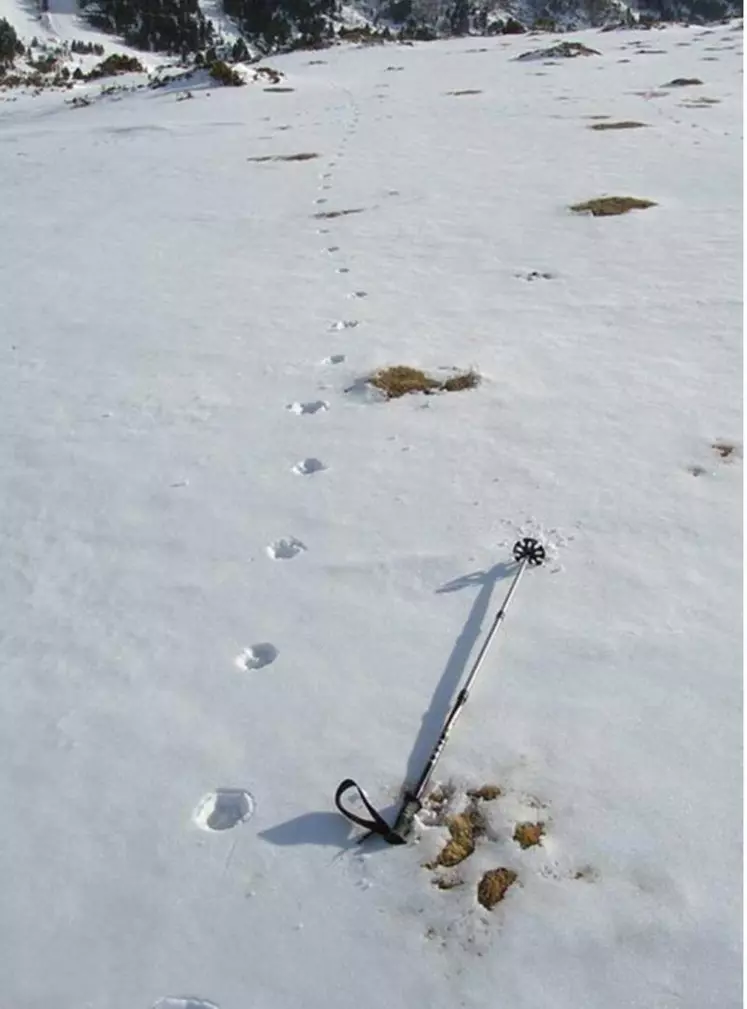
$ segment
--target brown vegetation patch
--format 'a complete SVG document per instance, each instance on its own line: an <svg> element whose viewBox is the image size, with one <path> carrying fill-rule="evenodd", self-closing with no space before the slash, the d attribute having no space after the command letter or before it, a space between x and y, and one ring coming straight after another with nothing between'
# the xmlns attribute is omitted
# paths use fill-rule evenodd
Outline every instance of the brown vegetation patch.
<svg viewBox="0 0 747 1009"><path fill-rule="evenodd" d="M383 392L387 399L395 399L411 393L431 394L437 392L453 392L473 388L479 383L479 377L476 372L470 371L458 374L444 381L440 381L426 375L423 371L407 366L393 366L378 371L367 380L369 384Z"/></svg>
<svg viewBox="0 0 747 1009"><path fill-rule="evenodd" d="M467 796L473 799L485 801L493 801L501 796L502 790L497 785L486 784L477 789L467 791Z"/></svg>
<svg viewBox="0 0 747 1009"><path fill-rule="evenodd" d="M516 842L524 849L542 844L541 840L545 833L545 824L542 822L533 823L529 822L524 822L516 825L513 837Z"/></svg>
<svg viewBox="0 0 747 1009"><path fill-rule="evenodd" d="M321 211L313 215L314 219L332 219L357 214L364 212L366 208L353 208L336 211Z"/></svg>
<svg viewBox="0 0 747 1009"><path fill-rule="evenodd" d="M425 867L433 869L439 866L451 868L461 863L475 851L475 840L485 833L486 827L484 816L474 803L462 813L457 814L447 817L445 821L450 833L451 837L434 862Z"/></svg>
<svg viewBox="0 0 747 1009"><path fill-rule="evenodd" d="M487 909L493 909L499 902L503 900L508 889L517 879L517 873L510 869L503 867L487 871L478 884L477 897L480 904Z"/></svg>
<svg viewBox="0 0 747 1009"><path fill-rule="evenodd" d="M246 160L254 162L300 162L307 161L318 158L320 154L312 152L300 152L300 153L289 155L271 155L250 157Z"/></svg>
<svg viewBox="0 0 747 1009"><path fill-rule="evenodd" d="M645 209L658 205L653 201L629 197L617 197L612 196L593 199L570 206L571 211L579 213L589 212L594 216L612 216L624 214L635 209Z"/></svg>
<svg viewBox="0 0 747 1009"><path fill-rule="evenodd" d="M640 128L645 128L647 124L637 121L620 121L616 122L594 123L587 128L597 131L631 129Z"/></svg>
<svg viewBox="0 0 747 1009"><path fill-rule="evenodd" d="M713 443L711 447L715 450L722 459L730 459L733 457L738 457L740 453L737 445L733 443L724 441L718 441Z"/></svg>
<svg viewBox="0 0 747 1009"><path fill-rule="evenodd" d="M558 44L545 49L529 51L515 58L519 61L525 61L542 59L543 60L559 58L575 58L581 56L602 55L599 51L593 49L581 43L563 41Z"/></svg>
<svg viewBox="0 0 747 1009"><path fill-rule="evenodd" d="M282 79L284 75L279 71L271 67L259 67L254 70L255 79L263 79L272 84L278 84Z"/></svg>

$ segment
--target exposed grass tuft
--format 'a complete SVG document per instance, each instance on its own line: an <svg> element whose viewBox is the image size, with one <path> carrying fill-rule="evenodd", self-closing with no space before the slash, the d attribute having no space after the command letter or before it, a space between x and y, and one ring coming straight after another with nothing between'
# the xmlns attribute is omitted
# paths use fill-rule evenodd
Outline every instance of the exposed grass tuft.
<svg viewBox="0 0 747 1009"><path fill-rule="evenodd" d="M320 155L312 152L302 152L297 154L287 155L275 155L255 156L247 158L248 161L260 163L269 162L299 162L308 161L313 159L317 159Z"/></svg>
<svg viewBox="0 0 747 1009"><path fill-rule="evenodd" d="M326 211L318 212L313 215L314 219L325 220L338 218L343 216L347 216L357 214L364 212L366 208L354 208L337 211Z"/></svg>
<svg viewBox="0 0 747 1009"><path fill-rule="evenodd" d="M383 392L387 399L395 399L413 393L431 394L437 392L454 392L476 387L479 383L479 375L472 370L455 375L448 379L441 381L430 377L421 370L407 366L399 365L380 370L367 380L369 384Z"/></svg>
<svg viewBox="0 0 747 1009"><path fill-rule="evenodd" d="M485 801L493 801L500 797L502 793L501 789L497 785L486 784L477 789L467 791L467 796L473 799Z"/></svg>
<svg viewBox="0 0 747 1009"><path fill-rule="evenodd" d="M653 201L629 197L615 197L611 196L592 199L569 207L574 213L589 212L594 216L613 216L623 214L635 209L644 209L658 205Z"/></svg>
<svg viewBox="0 0 747 1009"><path fill-rule="evenodd" d="M545 826L543 822L532 823L530 822L524 822L516 825L513 837L516 842L524 849L535 846L541 845L541 840L545 833Z"/></svg>
<svg viewBox="0 0 747 1009"><path fill-rule="evenodd" d="M478 884L477 897L480 904L487 909L492 909L503 900L508 889L517 879L517 873L510 869L503 867L487 871Z"/></svg>
<svg viewBox="0 0 747 1009"><path fill-rule="evenodd" d="M439 867L452 868L465 860L474 852L476 840L486 832L487 827L484 815L473 801L464 812L449 816L445 819L445 823L449 830L451 837L434 862L426 864L424 868L435 869Z"/></svg>
<svg viewBox="0 0 747 1009"><path fill-rule="evenodd" d="M662 85L662 87L680 87L687 86L702 85L703 81L697 78L676 78L666 84Z"/></svg>
<svg viewBox="0 0 747 1009"><path fill-rule="evenodd" d="M587 128L597 131L632 129L639 128L645 128L647 124L636 121L619 121L617 122L599 122L593 124Z"/></svg>

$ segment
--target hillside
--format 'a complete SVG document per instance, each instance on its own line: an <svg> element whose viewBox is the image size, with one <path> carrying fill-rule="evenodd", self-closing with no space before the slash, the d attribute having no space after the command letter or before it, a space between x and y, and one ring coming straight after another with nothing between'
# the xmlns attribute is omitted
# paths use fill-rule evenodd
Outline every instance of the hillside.
<svg viewBox="0 0 747 1009"><path fill-rule="evenodd" d="M144 71L57 88L0 90L2 340L0 344L1 547L3 820L0 991L11 1009L371 1009L483 1009L494 1004L519 1009L737 1009L741 1004L741 536L742 532L741 23L721 26L476 39L303 51L240 67L245 86L220 88L204 71L150 88L163 56L141 53ZM543 540L548 563L527 573L438 767L433 790L406 846L366 842L332 805L337 783L350 774L390 816L405 782L414 780L515 572L510 549L525 534ZM436 383L471 368L477 387L389 399L369 381L390 365L420 369ZM444 854L459 815L472 817L474 848L462 862ZM640 208L608 217L569 208L603 197L637 198ZM43 32L79 32L74 13L54 10ZM508 884L502 901L486 909L484 874ZM596 51L571 58L543 50L561 40ZM70 55L95 68L100 54Z"/></svg>

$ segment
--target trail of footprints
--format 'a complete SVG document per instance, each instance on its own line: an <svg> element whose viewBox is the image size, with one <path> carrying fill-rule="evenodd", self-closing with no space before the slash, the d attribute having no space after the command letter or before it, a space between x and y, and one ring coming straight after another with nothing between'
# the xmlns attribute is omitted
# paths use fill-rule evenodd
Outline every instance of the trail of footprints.
<svg viewBox="0 0 747 1009"><path fill-rule="evenodd" d="M255 804L253 796L244 789L218 789L203 796L192 814L193 822L201 829L210 832L219 832L233 829L246 822L254 813ZM260 642L244 648L234 659L234 665L242 674L252 674L271 666L279 656L279 649L270 642ZM298 558L308 551L307 545L294 535L286 535L268 544L265 549L268 558L275 562L287 562ZM353 117L341 142L337 157L330 160L319 178L320 193L330 193L333 187L334 172L349 140L353 136L359 120L359 112L351 96L353 107ZM213 1003L191 996L179 996L160 999L152 1009L218 1009ZM300 418L309 418L321 415L331 408L327 400L317 399L305 401L294 401L285 405L286 411ZM290 469L296 477L314 478L328 469L327 464L315 455L299 459ZM359 212L352 209L315 216L325 218L325 223L317 229L317 235L328 236L335 218ZM343 332L355 329L360 325L360 320L353 318L342 318L330 324L329 332ZM333 368L345 362L347 356L342 353L332 353L320 363ZM338 257L341 251L340 245L330 244L322 250L330 257ZM368 297L368 291L356 289L345 296L353 301ZM319 195L313 201L313 207L324 207L330 199L325 195ZM349 267L339 263L333 267L338 275L350 273Z"/></svg>

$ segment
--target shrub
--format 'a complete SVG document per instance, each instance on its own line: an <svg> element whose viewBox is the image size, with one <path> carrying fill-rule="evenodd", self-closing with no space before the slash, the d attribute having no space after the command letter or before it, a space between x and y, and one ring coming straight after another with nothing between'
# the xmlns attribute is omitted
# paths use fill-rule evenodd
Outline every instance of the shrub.
<svg viewBox="0 0 747 1009"><path fill-rule="evenodd" d="M133 72L144 72L144 68L140 61L133 57L122 54L112 54L98 64L87 74L86 79L93 80L109 76L113 76L124 73Z"/></svg>
<svg viewBox="0 0 747 1009"><path fill-rule="evenodd" d="M241 75L222 60L214 60L208 67L209 74L215 81L225 86L230 86L234 87L243 86L245 82Z"/></svg>
<svg viewBox="0 0 747 1009"><path fill-rule="evenodd" d="M20 41L13 26L4 18L0 18L0 64L12 64L16 56L24 53L24 46Z"/></svg>

